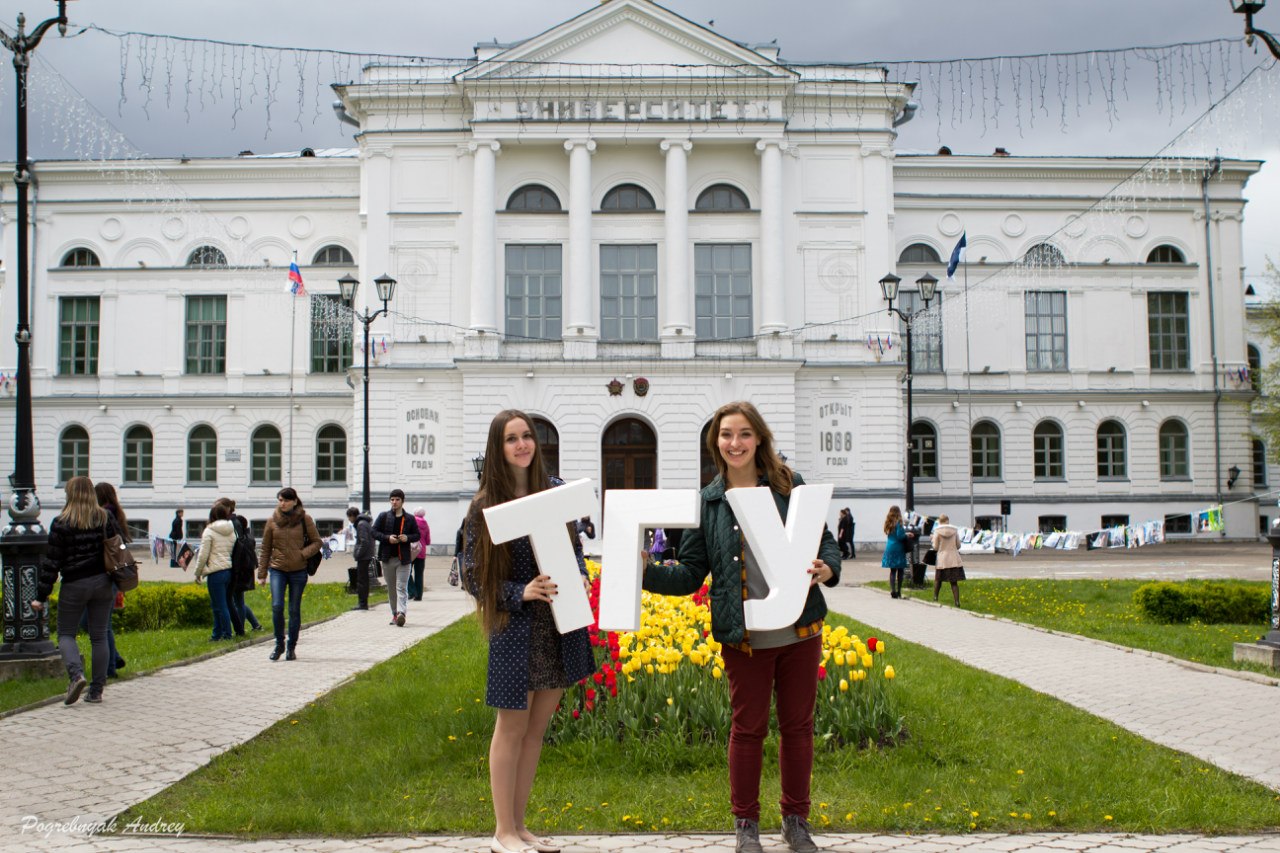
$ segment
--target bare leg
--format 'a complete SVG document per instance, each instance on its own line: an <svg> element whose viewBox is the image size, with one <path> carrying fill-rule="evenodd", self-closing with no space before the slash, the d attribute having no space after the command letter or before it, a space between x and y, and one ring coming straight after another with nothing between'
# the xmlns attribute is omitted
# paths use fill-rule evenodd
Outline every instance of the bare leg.
<svg viewBox="0 0 1280 853"><path fill-rule="evenodd" d="M491 792L495 817L495 837L505 846L511 849L521 849L524 845L518 830L523 824L523 815L516 817L515 807L522 747L523 742L528 731L532 707L532 701L529 709L498 709L490 750L490 770Z"/></svg>
<svg viewBox="0 0 1280 853"><path fill-rule="evenodd" d="M537 838L525 827L525 816L547 727L560 701L563 689L535 691L529 694L529 719L525 735L522 742L513 804L513 813L519 836L524 842L533 842Z"/></svg>

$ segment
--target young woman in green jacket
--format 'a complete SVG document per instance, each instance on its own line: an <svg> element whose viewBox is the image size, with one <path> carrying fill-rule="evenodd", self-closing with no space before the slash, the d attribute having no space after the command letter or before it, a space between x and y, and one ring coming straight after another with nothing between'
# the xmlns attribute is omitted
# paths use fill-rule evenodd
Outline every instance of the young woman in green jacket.
<svg viewBox="0 0 1280 853"><path fill-rule="evenodd" d="M827 608L818 584L835 586L839 581L841 551L825 526L818 555L810 567L811 585L803 612L793 627L772 631L747 631L742 601L765 598L769 590L756 558L742 534L724 493L730 488L770 487L781 518L785 519L792 489L804 481L778 457L770 429L753 403L741 401L723 405L714 415L708 433L708 447L720 473L704 490L700 526L683 534L676 565L649 564L645 573L644 588L661 594L684 595L698 591L709 572L713 636L721 645L730 690L731 720L728 756L737 853L761 853L758 825L760 779L772 697L777 696L776 710L781 740L779 753L783 838L796 853L816 851L808 821L813 750L813 722L823 622Z"/></svg>

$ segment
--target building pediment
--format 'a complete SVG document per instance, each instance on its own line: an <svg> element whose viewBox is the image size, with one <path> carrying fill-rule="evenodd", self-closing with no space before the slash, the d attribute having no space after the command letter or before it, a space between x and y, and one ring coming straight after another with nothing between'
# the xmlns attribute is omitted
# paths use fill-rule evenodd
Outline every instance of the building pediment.
<svg viewBox="0 0 1280 853"><path fill-rule="evenodd" d="M459 81L471 81L575 76L606 77L670 77L791 78L795 73L767 57L646 0L608 0L578 16L488 58L456 76Z"/></svg>

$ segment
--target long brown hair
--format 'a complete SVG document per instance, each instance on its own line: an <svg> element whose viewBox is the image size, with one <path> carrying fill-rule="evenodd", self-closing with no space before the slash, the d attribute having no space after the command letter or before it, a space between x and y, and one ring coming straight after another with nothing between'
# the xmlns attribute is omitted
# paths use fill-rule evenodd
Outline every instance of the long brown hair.
<svg viewBox="0 0 1280 853"><path fill-rule="evenodd" d="M504 585L511 578L512 560L509 544L495 545L491 540L483 514L484 509L516 499L516 482L504 455L504 436L506 428L512 421L523 420L533 435L534 452L527 476L527 494L549 489L550 484L545 471L542 452L532 418L520 410L508 409L498 413L491 422L488 434L479 488L468 510L466 524L479 526L475 533L475 580L478 587L477 610L486 633L495 634L505 628L509 618L508 612L498 607Z"/></svg>
<svg viewBox="0 0 1280 853"><path fill-rule="evenodd" d="M721 423L725 417L736 414L746 418L757 439L755 462L756 470L765 476L773 490L782 495L789 495L793 485L792 471L782 460L774 448L774 437L759 411L753 404L747 401L735 401L721 406L714 415L707 432L707 447L723 481L727 484L728 466L719 449L718 440Z"/></svg>
<svg viewBox="0 0 1280 853"><path fill-rule="evenodd" d="M127 543L131 541L128 531L127 517L119 502L116 490L111 483L103 481L96 484L94 488L97 502L102 507L111 511L120 530L123 542Z"/></svg>
<svg viewBox="0 0 1280 853"><path fill-rule="evenodd" d="M892 532L894 528L903 522L903 517L900 509L898 505L891 505L888 511L884 524L884 533L888 534Z"/></svg>
<svg viewBox="0 0 1280 853"><path fill-rule="evenodd" d="M58 518L74 528L81 529L101 528L106 522L107 514L99 505L93 482L86 476L76 476L68 480L65 487L66 503Z"/></svg>

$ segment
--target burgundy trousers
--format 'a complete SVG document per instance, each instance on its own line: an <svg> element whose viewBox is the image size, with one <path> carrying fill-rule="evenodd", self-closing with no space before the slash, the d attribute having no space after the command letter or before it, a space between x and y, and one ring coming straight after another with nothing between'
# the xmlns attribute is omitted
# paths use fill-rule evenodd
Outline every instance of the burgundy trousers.
<svg viewBox="0 0 1280 853"><path fill-rule="evenodd" d="M728 750L732 813L735 817L758 821L760 810L759 797L764 741L768 733L771 701L775 698L780 741L781 814L808 817L810 809L810 789L813 760L814 718L818 668L821 655L821 634L784 647L754 651L750 655L727 646L721 650L729 683L732 719Z"/></svg>

